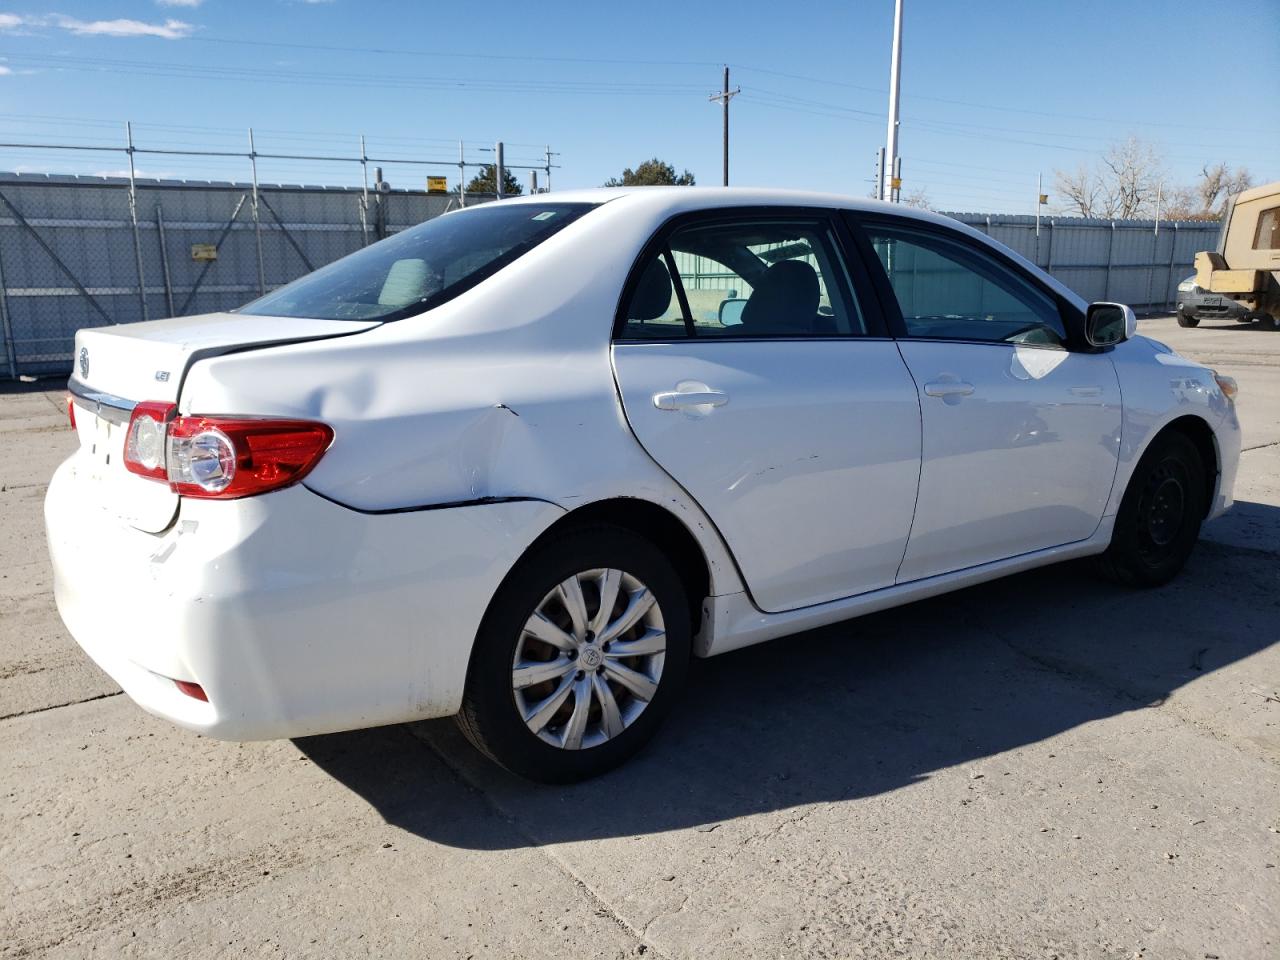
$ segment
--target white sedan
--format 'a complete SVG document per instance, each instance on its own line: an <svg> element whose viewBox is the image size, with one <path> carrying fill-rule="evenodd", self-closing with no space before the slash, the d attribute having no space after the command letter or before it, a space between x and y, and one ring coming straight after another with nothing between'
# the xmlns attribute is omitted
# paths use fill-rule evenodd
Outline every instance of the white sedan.
<svg viewBox="0 0 1280 960"><path fill-rule="evenodd" d="M83 330L77 335L70 408L81 446L54 474L45 505L58 608L72 635L142 708L199 732L228 740L292 737L456 714L471 742L513 772L548 782L590 777L626 759L652 735L680 692L689 661L1068 558L1097 556L1101 571L1132 586L1164 584L1183 566L1204 521L1230 506L1240 444L1232 381L1137 334L1129 307L1087 303L1020 257L972 229L937 215L835 196L756 190L646 188L530 196L447 214L353 254L231 313Z"/></svg>

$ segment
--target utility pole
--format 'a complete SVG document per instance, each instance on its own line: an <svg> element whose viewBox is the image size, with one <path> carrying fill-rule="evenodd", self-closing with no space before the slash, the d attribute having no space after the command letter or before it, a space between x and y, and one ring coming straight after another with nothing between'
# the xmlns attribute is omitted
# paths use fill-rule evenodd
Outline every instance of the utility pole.
<svg viewBox="0 0 1280 960"><path fill-rule="evenodd" d="M546 176L544 192L551 192L551 173L553 166L552 158L561 154L558 152L553 152L548 144L545 149L545 164L544 169Z"/></svg>
<svg viewBox="0 0 1280 960"><path fill-rule="evenodd" d="M875 185L875 189L874 198L883 200L885 193L886 170L885 163L886 152L884 147L880 147L878 151L876 164Z"/></svg>
<svg viewBox="0 0 1280 960"><path fill-rule="evenodd" d="M504 198L504 176L505 172L504 159L504 142L498 141L495 146L495 190L496 196L499 200Z"/></svg>
<svg viewBox="0 0 1280 960"><path fill-rule="evenodd" d="M889 110L886 147L888 169L893 171L895 178L899 169L898 158L899 106L903 0L895 0L895 13L891 67ZM895 200L896 188L901 185L887 179L881 194L883 200ZM886 167L882 163L882 171Z"/></svg>
<svg viewBox="0 0 1280 960"><path fill-rule="evenodd" d="M729 186L729 101L740 92L740 88L729 89L729 68L726 64L723 75L723 88L720 93L712 94L708 99L713 102L719 101L722 105L723 115L723 141L722 145L723 157L723 186Z"/></svg>
<svg viewBox="0 0 1280 960"><path fill-rule="evenodd" d="M1037 192L1036 213L1035 234L1037 241L1037 245L1040 235L1040 220L1041 206L1045 201L1042 186L1042 173L1038 173L1037 178Z"/></svg>

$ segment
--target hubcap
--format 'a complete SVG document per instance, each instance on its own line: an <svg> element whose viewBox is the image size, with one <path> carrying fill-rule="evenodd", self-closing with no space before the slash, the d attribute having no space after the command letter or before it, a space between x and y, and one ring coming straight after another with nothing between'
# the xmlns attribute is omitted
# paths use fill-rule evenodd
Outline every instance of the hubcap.
<svg viewBox="0 0 1280 960"><path fill-rule="evenodd" d="M1150 561L1157 562L1165 556L1168 547L1176 541L1184 525L1187 509L1186 471L1178 461L1171 459L1163 462L1153 471L1147 483L1138 513L1138 525L1143 544L1141 551Z"/></svg>
<svg viewBox="0 0 1280 960"><path fill-rule="evenodd" d="M1173 540L1181 523L1184 499L1181 485L1174 477L1163 478L1154 491L1147 519L1148 532L1153 542L1158 546L1165 546Z"/></svg>
<svg viewBox="0 0 1280 960"><path fill-rule="evenodd" d="M660 607L652 593L639 579L621 570L607 568L584 571L564 581L549 591L526 621L516 647L512 670L512 685L516 706L530 731L549 744L564 749L585 749L608 741L633 724L657 692L665 659L666 637Z"/></svg>

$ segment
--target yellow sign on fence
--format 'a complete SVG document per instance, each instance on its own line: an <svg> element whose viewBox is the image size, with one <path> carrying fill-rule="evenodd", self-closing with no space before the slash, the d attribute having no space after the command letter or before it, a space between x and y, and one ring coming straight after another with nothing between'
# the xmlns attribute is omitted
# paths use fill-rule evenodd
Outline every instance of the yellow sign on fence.
<svg viewBox="0 0 1280 960"><path fill-rule="evenodd" d="M209 244L198 243L191 245L191 258L195 261L212 261L217 260L218 253L216 244Z"/></svg>
<svg viewBox="0 0 1280 960"><path fill-rule="evenodd" d="M429 176L427 179L427 191L431 193L442 193L448 191L447 178L442 176Z"/></svg>

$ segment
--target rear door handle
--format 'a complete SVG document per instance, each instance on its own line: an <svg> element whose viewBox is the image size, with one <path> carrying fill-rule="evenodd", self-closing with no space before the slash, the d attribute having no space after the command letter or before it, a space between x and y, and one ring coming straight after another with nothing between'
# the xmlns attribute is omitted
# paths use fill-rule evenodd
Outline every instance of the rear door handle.
<svg viewBox="0 0 1280 960"><path fill-rule="evenodd" d="M702 406L719 407L727 403L729 399L728 395L722 391L708 388L704 390L692 391L674 391L657 393L653 397L654 406L658 409L672 411Z"/></svg>
<svg viewBox="0 0 1280 960"><path fill-rule="evenodd" d="M1069 388L1069 393L1074 396L1079 397L1095 397L1102 394L1102 387L1098 386L1079 386Z"/></svg>
<svg viewBox="0 0 1280 960"><path fill-rule="evenodd" d="M967 396L973 393L976 388L970 383L953 379L941 379L924 384L924 391L928 396L944 398L953 397Z"/></svg>

